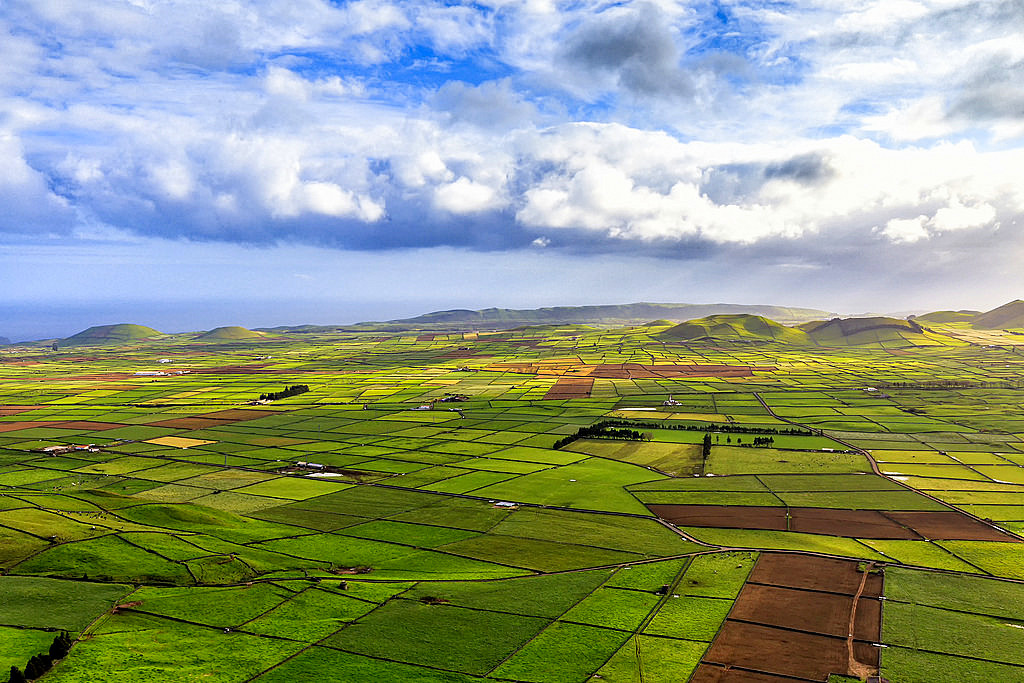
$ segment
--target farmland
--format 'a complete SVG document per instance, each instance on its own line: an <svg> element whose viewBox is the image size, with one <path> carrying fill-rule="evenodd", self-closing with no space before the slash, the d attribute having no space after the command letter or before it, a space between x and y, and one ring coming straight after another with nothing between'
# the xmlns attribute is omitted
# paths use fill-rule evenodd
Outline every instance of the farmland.
<svg viewBox="0 0 1024 683"><path fill-rule="evenodd" d="M0 665L22 667L65 630L75 643L44 680L251 681L367 681L582 683L586 681L824 681L881 674L893 681L1024 681L1024 417L1024 363L1013 334L952 323L918 327L873 322L798 329L756 321L667 323L608 328L575 324L487 331L325 329L253 334L233 327L203 335L151 335L149 328L105 329L60 345L0 346Z"/></svg>

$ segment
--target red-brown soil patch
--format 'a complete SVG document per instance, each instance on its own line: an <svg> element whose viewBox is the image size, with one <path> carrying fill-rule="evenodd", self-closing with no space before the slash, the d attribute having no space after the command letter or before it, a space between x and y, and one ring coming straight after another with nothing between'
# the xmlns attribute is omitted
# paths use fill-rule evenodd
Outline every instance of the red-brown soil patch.
<svg viewBox="0 0 1024 683"><path fill-rule="evenodd" d="M257 410L233 409L228 409L209 413L197 416L201 418L235 422L256 419L280 414L279 411Z"/></svg>
<svg viewBox="0 0 1024 683"><path fill-rule="evenodd" d="M813 556L791 555L764 553L759 559L749 577L747 582L816 591L825 591L850 595L856 594L860 586L863 575L858 569L858 563L853 561ZM882 576L878 574L870 574L862 595L870 597L879 597L882 593Z"/></svg>
<svg viewBox="0 0 1024 683"><path fill-rule="evenodd" d="M647 507L657 516L678 525L723 528L775 530L787 530L786 507L759 506L686 505L655 504Z"/></svg>
<svg viewBox="0 0 1024 683"><path fill-rule="evenodd" d="M845 673L849 667L845 639L787 630L767 625L728 620L704 656L703 661L716 664L741 667L778 675L795 677L816 681L827 681L829 673ZM778 605L777 609L791 609L792 605Z"/></svg>
<svg viewBox="0 0 1024 683"><path fill-rule="evenodd" d="M790 508L790 531L856 538L906 540L922 540L922 537L875 510L850 510L815 508Z"/></svg>
<svg viewBox="0 0 1024 683"><path fill-rule="evenodd" d="M690 679L690 683L793 683L793 678L747 671L740 669L722 667L701 662Z"/></svg>
<svg viewBox="0 0 1024 683"><path fill-rule="evenodd" d="M14 416L26 412L28 412L46 407L47 406L15 406L11 405L9 406L0 406L0 417Z"/></svg>
<svg viewBox="0 0 1024 683"><path fill-rule="evenodd" d="M990 527L966 515L956 512L850 510L826 508L788 508L789 518L787 527L786 508L763 506L735 506L658 504L647 506L654 514L677 525L762 530L782 530L845 537L885 540L973 540L1019 542L1016 537Z"/></svg>
<svg viewBox="0 0 1024 683"><path fill-rule="evenodd" d="M68 421L51 425L54 427L64 429L69 429L91 431L102 431L129 426L121 423L94 422L88 421Z"/></svg>
<svg viewBox="0 0 1024 683"><path fill-rule="evenodd" d="M986 541L1019 542L1016 537L993 528L966 515L953 511L934 512L897 511L884 514L898 522L914 529L924 537L933 540L979 540Z"/></svg>
<svg viewBox="0 0 1024 683"><path fill-rule="evenodd" d="M566 399L585 398L589 397L593 386L593 379L586 377L563 377L556 381L554 385L550 388L543 398L546 400L559 399Z"/></svg>
<svg viewBox="0 0 1024 683"><path fill-rule="evenodd" d="M705 682L715 681L769 683L787 677L811 681L827 681L829 675L877 671L880 651L872 645L880 639L882 576L860 570L860 562L812 556L762 553L728 617L691 680ZM848 638L852 620L854 639Z"/></svg>
<svg viewBox="0 0 1024 683"><path fill-rule="evenodd" d="M847 638L852 596L836 593L816 593L808 600L808 591L784 587L747 583L729 615L730 619L759 623L841 638ZM863 597L859 600L856 614L855 637L861 640L870 640L877 637L882 602L872 597ZM789 605L787 609L779 610L780 605Z"/></svg>
<svg viewBox="0 0 1024 683"><path fill-rule="evenodd" d="M225 410L194 416L168 419L157 422L149 423L149 426L154 426L183 429L203 429L209 427L220 426L242 421L250 420L280 414L276 411L232 409Z"/></svg>
<svg viewBox="0 0 1024 683"><path fill-rule="evenodd" d="M0 433L39 427L52 427L61 423L60 422L52 421L24 422L0 422Z"/></svg>
<svg viewBox="0 0 1024 683"><path fill-rule="evenodd" d="M210 427L226 425L232 422L228 420L224 420L210 419L198 417L186 417L163 420L147 424L153 426L180 429L196 430Z"/></svg>
<svg viewBox="0 0 1024 683"><path fill-rule="evenodd" d="M417 339L418 342L432 342L436 336L432 334L424 334L418 336Z"/></svg>

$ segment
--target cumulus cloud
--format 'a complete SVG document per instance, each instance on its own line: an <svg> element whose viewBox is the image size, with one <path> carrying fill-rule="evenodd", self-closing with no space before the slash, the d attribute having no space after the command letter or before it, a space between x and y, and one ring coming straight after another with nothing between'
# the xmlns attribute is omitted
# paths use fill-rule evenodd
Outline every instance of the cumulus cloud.
<svg viewBox="0 0 1024 683"><path fill-rule="evenodd" d="M630 92L644 95L663 94L674 96L685 96L693 93L693 84L681 68L679 50L666 18L655 5L643 4L636 6L615 7L585 21L568 39L562 56L569 65L593 77L606 79Z"/></svg>
<svg viewBox="0 0 1024 683"><path fill-rule="evenodd" d="M219 3L213 8L188 0L145 5L102 1L77 5L43 0L11 3L0 10L0 55L7 67L0 76L0 198L7 208L2 230L41 234L99 225L113 233L265 244L291 241L363 249L456 245L487 249L645 250L672 255L767 246L781 254L853 253L901 244L948 244L1014 239L1013 223L1024 211L1023 91L1020 86L1024 49L1014 2L925 1L797 2L781 12L771 3L580 2L567 9L548 2L458 4L385 0Z"/></svg>
<svg viewBox="0 0 1024 683"><path fill-rule="evenodd" d="M75 219L72 208L67 202L49 189L45 175L32 168L24 158L21 144L13 135L0 131L0 204L4 208L0 216L0 232L36 234L63 233L73 227Z"/></svg>

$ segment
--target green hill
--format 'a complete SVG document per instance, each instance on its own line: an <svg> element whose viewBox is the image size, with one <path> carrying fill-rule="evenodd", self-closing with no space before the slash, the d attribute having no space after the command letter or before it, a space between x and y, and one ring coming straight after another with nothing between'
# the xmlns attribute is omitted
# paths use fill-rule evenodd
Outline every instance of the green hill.
<svg viewBox="0 0 1024 683"><path fill-rule="evenodd" d="M931 343L931 339L920 325L914 321L879 316L875 317L836 319L803 324L798 327L808 333L813 341L819 344L828 346L841 345L856 345L876 343L885 343L902 344L920 342Z"/></svg>
<svg viewBox="0 0 1024 683"><path fill-rule="evenodd" d="M775 321L761 316L741 314L725 314L705 317L685 322L664 331L658 335L661 339L684 340L694 340L706 338L757 341L774 341L791 344L809 344L810 340L807 334L802 330L785 326Z"/></svg>
<svg viewBox="0 0 1024 683"><path fill-rule="evenodd" d="M115 324L91 327L68 338L60 340L59 345L64 346L108 344L117 344L136 341L146 338L164 336L161 332L146 326L131 324Z"/></svg>
<svg viewBox="0 0 1024 683"><path fill-rule="evenodd" d="M978 316L980 312L969 310L951 311L953 310L944 310L913 317L913 320L918 322L935 323L969 322L973 320Z"/></svg>
<svg viewBox="0 0 1024 683"><path fill-rule="evenodd" d="M262 332L253 331L240 326L222 326L206 332L196 337L197 340L206 341L240 340L243 339L264 338L266 334Z"/></svg>
<svg viewBox="0 0 1024 683"><path fill-rule="evenodd" d="M1024 300L1015 300L987 312L977 315L972 322L972 326L979 329L999 329L1024 328Z"/></svg>

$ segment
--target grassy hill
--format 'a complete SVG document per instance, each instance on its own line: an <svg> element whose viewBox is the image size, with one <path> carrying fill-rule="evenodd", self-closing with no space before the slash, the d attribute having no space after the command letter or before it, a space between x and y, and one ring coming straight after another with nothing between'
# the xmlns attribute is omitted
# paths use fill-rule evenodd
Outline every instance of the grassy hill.
<svg viewBox="0 0 1024 683"><path fill-rule="evenodd" d="M265 337L266 333L250 330L240 326L222 326L206 332L196 337L197 340L204 341L214 341L237 340L259 338Z"/></svg>
<svg viewBox="0 0 1024 683"><path fill-rule="evenodd" d="M802 324L796 327L789 327L762 316L746 315L716 315L685 322L661 332L658 337L665 340L686 340L717 339L733 341L771 341L794 345L851 346L878 344L890 346L930 345L954 343L951 339L931 333L916 322L887 317L839 318Z"/></svg>
<svg viewBox="0 0 1024 683"><path fill-rule="evenodd" d="M875 317L836 319L803 324L798 327L804 331L818 344L829 346L836 345L858 345L876 343L889 343L900 344L921 342L930 343L931 339L920 325L914 321L879 316Z"/></svg>
<svg viewBox="0 0 1024 683"><path fill-rule="evenodd" d="M1015 300L984 313L977 315L972 322L972 326L979 329L999 329L1024 328L1024 300Z"/></svg>
<svg viewBox="0 0 1024 683"><path fill-rule="evenodd" d="M916 322L937 323L972 322L981 312L969 310L951 311L953 310L945 310L943 311L937 311L922 315L913 318Z"/></svg>
<svg viewBox="0 0 1024 683"><path fill-rule="evenodd" d="M664 339L685 340L692 340L708 338L756 341L774 341L792 344L807 344L811 342L805 331L785 326L773 320L761 316L740 314L741 315L726 314L710 316L682 323L662 332L659 336Z"/></svg>
<svg viewBox="0 0 1024 683"><path fill-rule="evenodd" d="M131 324L116 324L110 325L94 326L65 339L60 340L59 345L64 346L109 344L116 344L136 341L151 337L164 336L161 332L146 326Z"/></svg>

